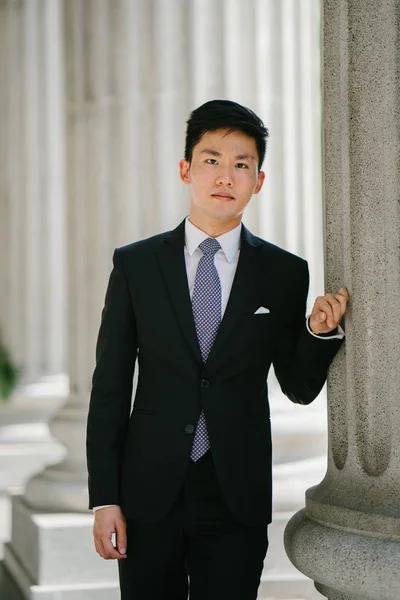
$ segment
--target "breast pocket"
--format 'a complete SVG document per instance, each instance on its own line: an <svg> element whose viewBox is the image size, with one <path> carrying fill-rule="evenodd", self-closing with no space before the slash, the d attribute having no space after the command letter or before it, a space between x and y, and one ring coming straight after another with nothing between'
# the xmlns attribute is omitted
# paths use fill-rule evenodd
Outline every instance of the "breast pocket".
<svg viewBox="0 0 400 600"><path fill-rule="evenodd" d="M255 314L254 311L244 314L241 320L241 324L243 339L253 350L263 350L274 347L276 342L276 320L275 316L272 312Z"/></svg>

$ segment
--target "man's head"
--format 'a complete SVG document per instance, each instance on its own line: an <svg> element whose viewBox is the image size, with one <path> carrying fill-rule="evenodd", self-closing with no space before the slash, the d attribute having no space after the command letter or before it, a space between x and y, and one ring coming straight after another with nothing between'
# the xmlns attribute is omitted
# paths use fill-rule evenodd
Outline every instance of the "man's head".
<svg viewBox="0 0 400 600"><path fill-rule="evenodd" d="M267 139L269 134L261 119L250 109L230 100L218 100L220 99L207 102L191 112L187 125L185 147L185 160L190 163L192 159L194 145L198 144L204 133L221 129L226 129L228 133L235 131L240 131L253 138L256 145L258 156L258 169L260 172L266 153Z"/></svg>
<svg viewBox="0 0 400 600"><path fill-rule="evenodd" d="M266 174L260 170L265 156L268 131L255 113L239 104L225 100L215 100L206 103L192 112L188 121L185 151L185 159L180 161L180 175L183 182L191 186L190 220L201 229L214 237L233 228L240 223L245 209L253 195L260 191Z"/></svg>

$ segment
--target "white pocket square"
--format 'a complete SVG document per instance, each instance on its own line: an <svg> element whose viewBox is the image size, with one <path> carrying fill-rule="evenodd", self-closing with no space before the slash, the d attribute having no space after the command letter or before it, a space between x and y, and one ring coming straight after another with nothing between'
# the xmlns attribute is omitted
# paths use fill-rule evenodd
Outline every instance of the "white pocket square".
<svg viewBox="0 0 400 600"><path fill-rule="evenodd" d="M265 314L270 313L270 310L267 308L261 306L256 310L254 314Z"/></svg>

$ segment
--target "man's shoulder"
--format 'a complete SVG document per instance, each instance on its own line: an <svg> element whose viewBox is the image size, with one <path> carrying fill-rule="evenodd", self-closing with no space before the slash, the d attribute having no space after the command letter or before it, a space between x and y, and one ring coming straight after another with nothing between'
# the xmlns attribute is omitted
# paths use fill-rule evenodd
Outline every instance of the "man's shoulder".
<svg viewBox="0 0 400 600"><path fill-rule="evenodd" d="M142 254L151 253L158 249L162 244L167 237L173 233L172 231L167 231L162 233L161 233L118 247L117 250L118 254L127 257L133 256L138 254Z"/></svg>
<svg viewBox="0 0 400 600"><path fill-rule="evenodd" d="M162 242L165 236L165 232L161 234L157 234L147 238L141 239L119 247L117 252L124 255L129 255L153 250L157 248Z"/></svg>

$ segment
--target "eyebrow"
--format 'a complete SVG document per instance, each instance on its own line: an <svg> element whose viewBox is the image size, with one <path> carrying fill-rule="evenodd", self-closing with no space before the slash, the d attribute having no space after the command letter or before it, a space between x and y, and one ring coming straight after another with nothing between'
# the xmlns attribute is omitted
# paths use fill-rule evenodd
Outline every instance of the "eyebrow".
<svg viewBox="0 0 400 600"><path fill-rule="evenodd" d="M213 156L219 157L222 155L218 151L206 148L206 149L201 150L200 154L209 154ZM257 160L252 155L246 154L240 154L235 157L236 160L246 160L244 159L251 160Z"/></svg>

